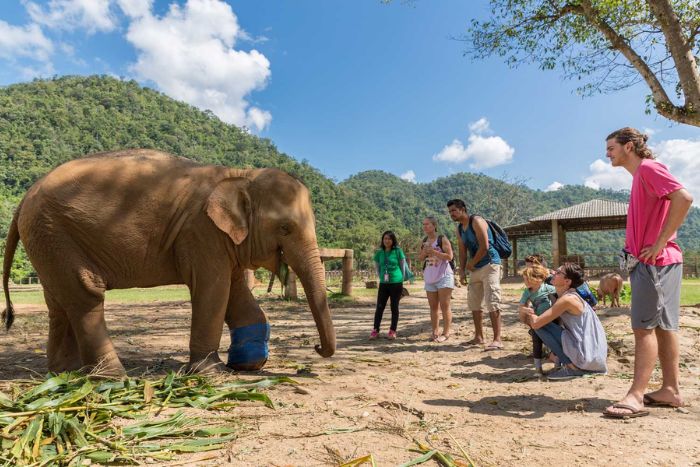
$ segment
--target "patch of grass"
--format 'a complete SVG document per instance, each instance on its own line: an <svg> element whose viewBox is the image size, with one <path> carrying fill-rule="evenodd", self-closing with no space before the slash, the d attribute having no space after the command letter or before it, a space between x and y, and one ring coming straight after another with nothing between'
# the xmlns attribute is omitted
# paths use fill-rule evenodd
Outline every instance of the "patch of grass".
<svg viewBox="0 0 700 467"><path fill-rule="evenodd" d="M696 305L700 303L700 279L685 279L682 284L681 291L681 306L691 306Z"/></svg>
<svg viewBox="0 0 700 467"><path fill-rule="evenodd" d="M188 416L181 410L156 418L163 409L188 407L219 410L234 406L241 400L262 402L269 407L274 407L268 396L258 390L282 383L297 384L287 377L266 378L255 381L236 381L217 384L202 376L171 373L158 380L131 378L116 381L96 379L76 373L65 373L50 376L44 381L12 387L13 397L0 393L0 459L10 465L83 465L83 461L136 464L155 459L161 461L172 459L176 453L191 453L224 448L236 435L238 428L220 416L205 419ZM116 418L139 420L126 425Z"/></svg>

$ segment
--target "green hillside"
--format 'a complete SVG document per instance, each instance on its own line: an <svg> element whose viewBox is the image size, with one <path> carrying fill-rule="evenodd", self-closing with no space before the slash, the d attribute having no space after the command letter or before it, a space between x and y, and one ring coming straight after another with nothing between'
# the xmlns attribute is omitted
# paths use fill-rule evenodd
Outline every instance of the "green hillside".
<svg viewBox="0 0 700 467"><path fill-rule="evenodd" d="M440 230L451 239L456 238L455 230L447 214L446 201L453 198L461 198L468 204L470 211L493 219L503 226L522 223L533 217L594 199L604 199L628 202L628 193L609 190L596 190L582 186L566 186L557 191L545 192L528 188L523 181L498 180L481 174L459 173L423 184L416 184L405 181L394 175L379 171L367 171L355 175L340 184L353 191L363 193L372 203L387 211L394 213L398 225L409 231L409 243L417 245L422 234L421 223L425 215L435 215L439 220ZM567 235L570 254L589 254L600 255L599 261L612 261L614 255L624 245L624 231L609 231L605 232L574 232ZM686 252L700 252L700 210L692 208L689 217L679 233L679 242ZM531 240L519 243L519 257L532 252L549 252L552 244L548 240Z"/></svg>
<svg viewBox="0 0 700 467"><path fill-rule="evenodd" d="M456 196L465 199L473 210L495 219L504 225L520 222L539 214L595 198L626 200L626 194L568 186L556 192L545 193L527 188L522 181L497 180L483 175L460 173L424 184L414 184L382 171L362 172L337 185L304 161L300 162L278 151L270 140L252 135L242 129L223 123L210 112L202 111L131 81L123 81L107 76L78 77L70 76L0 88L0 239L4 240L14 207L27 188L38 178L61 163L90 153L123 148L155 148L203 162L242 167L278 167L301 178L311 190L317 221L318 238L321 246L353 247L360 267L366 267L383 230L393 229L410 252L422 237L421 222L425 215L434 214L440 218L443 231L454 237L446 212L445 201ZM594 234L571 234L571 252L614 252L622 242L622 233ZM700 212L696 208L681 233L681 244L687 249L700 251ZM15 279L29 273L31 269L21 251L16 266ZM547 243L535 243L524 248L547 250Z"/></svg>

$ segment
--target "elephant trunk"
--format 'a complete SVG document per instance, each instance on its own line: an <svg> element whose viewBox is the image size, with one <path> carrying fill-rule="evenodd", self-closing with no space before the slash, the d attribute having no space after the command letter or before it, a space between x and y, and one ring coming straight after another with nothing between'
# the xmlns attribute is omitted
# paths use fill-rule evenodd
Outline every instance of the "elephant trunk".
<svg viewBox="0 0 700 467"><path fill-rule="evenodd" d="M316 351L323 357L329 357L334 354L336 347L336 338L326 294L325 271L315 239L305 247L284 250L285 257L289 265L295 272L300 279L319 333L321 344L315 347Z"/></svg>

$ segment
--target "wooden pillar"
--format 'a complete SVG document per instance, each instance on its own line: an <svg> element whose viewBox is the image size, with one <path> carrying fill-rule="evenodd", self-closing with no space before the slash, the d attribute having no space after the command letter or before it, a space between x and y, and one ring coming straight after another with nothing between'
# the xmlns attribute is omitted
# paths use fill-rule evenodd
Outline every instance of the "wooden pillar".
<svg viewBox="0 0 700 467"><path fill-rule="evenodd" d="M564 226L559 225L558 227L559 231L559 247L560 255L564 256L568 255L567 246L566 230L562 227Z"/></svg>
<svg viewBox="0 0 700 467"><path fill-rule="evenodd" d="M517 267L518 263L518 255L517 242L517 238L513 238L511 244L512 242L512 247L513 269L513 274L515 277L518 273Z"/></svg>
<svg viewBox="0 0 700 467"><path fill-rule="evenodd" d="M287 277L287 282L285 288L284 298L296 300L298 297L296 283L296 275L294 271L289 267Z"/></svg>
<svg viewBox="0 0 700 467"><path fill-rule="evenodd" d="M558 268L560 265L560 252L559 245L560 247L559 239L560 235L558 222L555 218L552 221L552 256L553 268Z"/></svg>
<svg viewBox="0 0 700 467"><path fill-rule="evenodd" d="M244 280L246 285L249 290L252 290L255 284L255 280L254 271L249 269L244 269Z"/></svg>
<svg viewBox="0 0 700 467"><path fill-rule="evenodd" d="M353 249L346 249L342 261L342 286L341 293L348 296L352 295L352 287L353 265Z"/></svg>

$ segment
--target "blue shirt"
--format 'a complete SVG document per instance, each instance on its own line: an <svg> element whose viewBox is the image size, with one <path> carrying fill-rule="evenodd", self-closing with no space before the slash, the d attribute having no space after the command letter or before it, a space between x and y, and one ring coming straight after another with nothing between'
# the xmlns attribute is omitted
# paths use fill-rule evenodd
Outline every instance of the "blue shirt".
<svg viewBox="0 0 700 467"><path fill-rule="evenodd" d="M543 283L537 291L531 291L530 289L526 288L521 297L520 302L521 305L525 305L528 301L531 303L536 315L540 315L552 306L552 300L550 299L550 295L556 295L556 289L551 285Z"/></svg>
<svg viewBox="0 0 700 467"><path fill-rule="evenodd" d="M479 248L479 246L475 231L471 223L474 219L470 219L470 223L467 229L463 230L462 224L458 223L458 229L462 241L469 251L471 257L473 258ZM493 234L487 224L487 232L488 242L487 253L474 267L478 269L488 264L501 264L500 256L493 246Z"/></svg>

